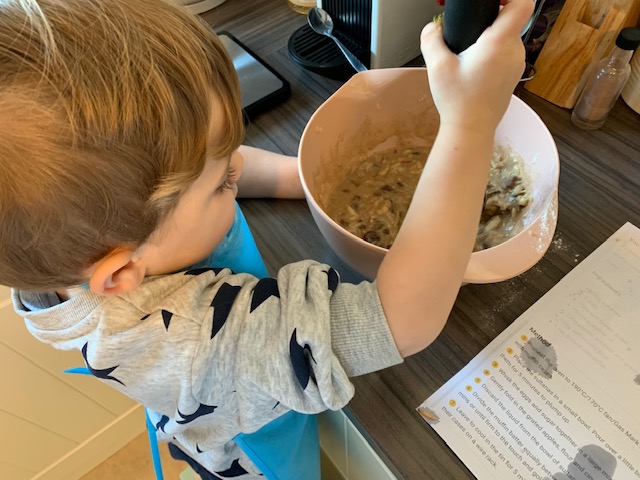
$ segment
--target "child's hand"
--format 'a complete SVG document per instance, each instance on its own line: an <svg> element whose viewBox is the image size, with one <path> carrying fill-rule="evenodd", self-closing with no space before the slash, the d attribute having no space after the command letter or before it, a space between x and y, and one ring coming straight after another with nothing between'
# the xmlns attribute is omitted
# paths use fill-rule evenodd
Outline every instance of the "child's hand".
<svg viewBox="0 0 640 480"><path fill-rule="evenodd" d="M242 145L237 152L244 157L244 164L243 173L238 182L238 198L271 198L296 199L305 198L298 172L297 157L288 156L253 147Z"/></svg>
<svg viewBox="0 0 640 480"><path fill-rule="evenodd" d="M440 114L442 126L451 125L462 129L496 128L508 106L511 96L525 68L525 49L519 34L533 12L534 2L530 0L510 0L500 12L497 19L480 37L477 42L459 56L452 53L445 44L442 33L442 27L432 22L425 27L421 35L421 50L427 66L432 96Z"/></svg>

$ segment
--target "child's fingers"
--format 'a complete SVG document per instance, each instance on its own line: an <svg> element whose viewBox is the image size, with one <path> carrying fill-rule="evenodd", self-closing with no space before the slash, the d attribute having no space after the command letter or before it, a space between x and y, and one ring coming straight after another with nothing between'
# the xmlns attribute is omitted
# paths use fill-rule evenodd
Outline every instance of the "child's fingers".
<svg viewBox="0 0 640 480"><path fill-rule="evenodd" d="M421 49L427 68L445 60L453 54L446 45L442 33L442 27L433 21L425 26L421 33L420 39L421 45Z"/></svg>
<svg viewBox="0 0 640 480"><path fill-rule="evenodd" d="M423 29L421 33L420 40L422 46L430 46L435 45L435 48L438 48L437 44L444 44L443 35L442 37L441 27L438 23L434 22L429 22Z"/></svg>

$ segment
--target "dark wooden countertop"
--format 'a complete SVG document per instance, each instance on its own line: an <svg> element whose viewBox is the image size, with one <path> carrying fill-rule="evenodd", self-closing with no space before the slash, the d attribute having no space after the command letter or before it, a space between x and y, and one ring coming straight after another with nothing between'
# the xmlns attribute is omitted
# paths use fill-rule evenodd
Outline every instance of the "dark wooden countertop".
<svg viewBox="0 0 640 480"><path fill-rule="evenodd" d="M592 132L581 131L572 125L569 111L555 106L523 90L520 95L540 116L555 138L561 161L558 224L552 245L541 261L529 271L511 280L491 285L467 285L462 288L447 325L442 333L430 347L396 367L353 379L357 393L345 411L399 479L465 479L474 478L442 440L413 410L464 366L514 320L628 220L640 227L640 116L619 100L603 128ZM219 31L228 30L278 71L291 83L292 95L286 102L255 118L248 126L246 144L294 155L306 123L315 110L341 83L304 70L289 58L287 44L290 34L306 22L305 17L289 10L285 0L229 0L202 16ZM288 263L309 258L332 264L346 281L358 281L362 279L332 253L316 227L304 201L242 200L241 204L271 272Z"/></svg>

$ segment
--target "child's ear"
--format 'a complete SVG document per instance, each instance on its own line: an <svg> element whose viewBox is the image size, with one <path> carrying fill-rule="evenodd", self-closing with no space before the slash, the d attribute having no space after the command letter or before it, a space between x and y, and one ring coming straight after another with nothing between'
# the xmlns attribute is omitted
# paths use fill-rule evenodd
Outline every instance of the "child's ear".
<svg viewBox="0 0 640 480"><path fill-rule="evenodd" d="M141 284L145 277L146 269L142 262L138 261L133 250L121 248L118 248L111 252L107 255L95 265L89 281L90 290L96 294L105 295L115 295L125 293L132 290Z"/></svg>

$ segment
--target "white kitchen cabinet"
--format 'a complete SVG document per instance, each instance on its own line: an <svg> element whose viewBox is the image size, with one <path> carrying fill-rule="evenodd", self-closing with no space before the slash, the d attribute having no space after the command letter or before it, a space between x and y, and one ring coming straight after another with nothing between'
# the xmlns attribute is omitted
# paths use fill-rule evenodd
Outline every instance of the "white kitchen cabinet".
<svg viewBox="0 0 640 480"><path fill-rule="evenodd" d="M13 310L7 287L0 287L0 404L0 478L16 480L29 479L70 479L77 478L101 462L145 430L143 410L133 401L95 379L84 375L73 375L62 373L65 369L84 365L81 353L60 351L39 342L28 333L23 321Z"/></svg>

